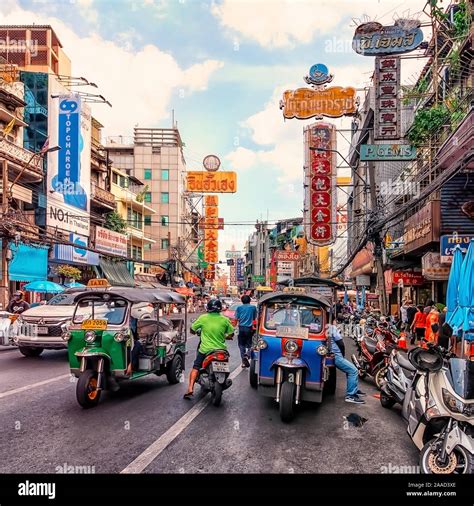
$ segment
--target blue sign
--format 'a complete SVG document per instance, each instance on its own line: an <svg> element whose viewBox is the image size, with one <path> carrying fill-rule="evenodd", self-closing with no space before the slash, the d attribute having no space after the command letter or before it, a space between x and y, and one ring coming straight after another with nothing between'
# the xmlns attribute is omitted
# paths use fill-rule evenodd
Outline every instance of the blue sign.
<svg viewBox="0 0 474 506"><path fill-rule="evenodd" d="M81 136L81 118L80 97L71 96L60 99L59 108L58 144L61 148L58 153L58 174L53 178L52 182L53 190L63 195L65 203L80 209L87 211L87 195L80 183L80 157L83 146L83 140Z"/></svg>
<svg viewBox="0 0 474 506"><path fill-rule="evenodd" d="M353 37L352 47L356 53L366 56L388 56L406 53L415 50L422 42L424 36L418 21L398 19L392 26L384 26L377 22L369 22L358 26Z"/></svg>
<svg viewBox="0 0 474 506"><path fill-rule="evenodd" d="M243 258L239 258L238 260L237 258L236 271L236 280L239 281L244 281L244 260Z"/></svg>
<svg viewBox="0 0 474 506"><path fill-rule="evenodd" d="M308 84L312 84L318 86L331 82L334 76L330 74L327 66L323 64L319 63L312 66L309 71L309 75L304 78L304 79Z"/></svg>
<svg viewBox="0 0 474 506"><path fill-rule="evenodd" d="M453 256L455 247L459 245L463 254L467 252L470 242L474 237L467 235L456 235L453 234L449 235L444 235L440 237L440 263L452 263Z"/></svg>

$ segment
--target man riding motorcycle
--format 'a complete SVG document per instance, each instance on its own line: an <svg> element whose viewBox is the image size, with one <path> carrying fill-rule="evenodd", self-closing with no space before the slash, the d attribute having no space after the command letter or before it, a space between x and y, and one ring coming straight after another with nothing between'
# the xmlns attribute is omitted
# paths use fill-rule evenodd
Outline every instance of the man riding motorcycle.
<svg viewBox="0 0 474 506"><path fill-rule="evenodd" d="M222 307L222 302L218 299L211 299L207 304L207 313L200 316L191 326L191 332L195 334L199 330L201 331L200 342L198 346L197 355L189 379L188 392L182 396L186 399L191 399L193 395L194 385L198 378L200 369L201 369L206 355L216 350L226 349L225 339L232 339L234 332L234 328L230 323L229 319L221 315Z"/></svg>

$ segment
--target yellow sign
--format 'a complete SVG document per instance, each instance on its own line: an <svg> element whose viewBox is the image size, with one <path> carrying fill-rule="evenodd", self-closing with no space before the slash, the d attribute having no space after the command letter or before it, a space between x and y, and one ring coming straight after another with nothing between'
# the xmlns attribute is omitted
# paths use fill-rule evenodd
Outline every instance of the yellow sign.
<svg viewBox="0 0 474 506"><path fill-rule="evenodd" d="M234 172L213 172L191 171L187 173L187 184L186 189L188 192L211 193L235 193L237 190L237 174Z"/></svg>
<svg viewBox="0 0 474 506"><path fill-rule="evenodd" d="M283 98L280 102L280 109L283 109L283 117L289 119L293 118L302 119L307 119L316 116L324 116L336 118L345 115L351 115L356 113L357 106L356 99L356 88L335 86L322 90L315 90L308 88L300 88L293 91L291 90L284 91Z"/></svg>
<svg viewBox="0 0 474 506"><path fill-rule="evenodd" d="M206 242L209 241L217 241L218 239L218 231L214 229L208 229L206 228L204 232L204 239Z"/></svg>
<svg viewBox="0 0 474 506"><path fill-rule="evenodd" d="M111 286L107 279L91 279L87 284L88 289L89 288L107 288Z"/></svg>
<svg viewBox="0 0 474 506"><path fill-rule="evenodd" d="M84 330L106 330L107 328L107 320L101 319L90 319L83 322L82 321L81 328Z"/></svg>
<svg viewBox="0 0 474 506"><path fill-rule="evenodd" d="M217 218L218 216L218 207L214 206L209 206L205 207L205 214L206 218Z"/></svg>
<svg viewBox="0 0 474 506"><path fill-rule="evenodd" d="M205 198L205 205L206 207L215 206L217 207L219 202L219 197L216 195L207 195Z"/></svg>

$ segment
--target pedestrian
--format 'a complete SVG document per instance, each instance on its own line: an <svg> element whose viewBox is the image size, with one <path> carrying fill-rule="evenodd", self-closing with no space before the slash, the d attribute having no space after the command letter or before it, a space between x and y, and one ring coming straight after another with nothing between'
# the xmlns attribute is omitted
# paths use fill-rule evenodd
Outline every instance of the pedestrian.
<svg viewBox="0 0 474 506"><path fill-rule="evenodd" d="M400 308L400 312L401 322L405 324L408 322L407 310L408 308L408 300L405 298Z"/></svg>
<svg viewBox="0 0 474 506"><path fill-rule="evenodd" d="M241 299L242 305L238 306L235 312L235 319L238 323L239 332L238 333L238 344L240 351L242 362L242 367L245 368L250 366L249 357L250 359L250 350L252 345L253 329L253 324L257 316L257 308L253 305L250 304L251 300L250 296L244 295Z"/></svg>
<svg viewBox="0 0 474 506"><path fill-rule="evenodd" d="M13 296L8 305L5 311L15 314L21 314L26 310L30 308L30 306L24 299L24 293L21 291L16 291Z"/></svg>
<svg viewBox="0 0 474 506"><path fill-rule="evenodd" d="M431 309L426 318L426 322L425 339L430 342L437 344L439 328L439 312L435 306L433 305Z"/></svg>
<svg viewBox="0 0 474 506"><path fill-rule="evenodd" d="M326 334L329 340L330 350L334 355L336 368L337 368L345 373L347 377L346 393L345 400L347 402L359 404L365 404L365 401L361 398L367 394L359 390L358 384L359 374L358 370L351 362L344 358L345 352L345 345L341 334L336 325L332 324L328 324Z"/></svg>
<svg viewBox="0 0 474 506"><path fill-rule="evenodd" d="M407 321L405 327L408 332L411 332L412 325L414 320L414 318L417 312L417 309L410 298L407 301Z"/></svg>
<svg viewBox="0 0 474 506"><path fill-rule="evenodd" d="M413 321L411 327L412 333L411 344L417 344L417 341L421 341L425 338L426 323L426 319L427 315L424 311L423 305L417 305L417 312L415 313Z"/></svg>
<svg viewBox="0 0 474 506"><path fill-rule="evenodd" d="M343 318L343 313L344 307L343 300L342 296L338 301L335 306L336 317L338 322L342 322Z"/></svg>
<svg viewBox="0 0 474 506"><path fill-rule="evenodd" d="M438 345L442 347L447 350L450 348L452 338L453 334L453 329L446 321L447 307L445 306L439 316L439 330Z"/></svg>

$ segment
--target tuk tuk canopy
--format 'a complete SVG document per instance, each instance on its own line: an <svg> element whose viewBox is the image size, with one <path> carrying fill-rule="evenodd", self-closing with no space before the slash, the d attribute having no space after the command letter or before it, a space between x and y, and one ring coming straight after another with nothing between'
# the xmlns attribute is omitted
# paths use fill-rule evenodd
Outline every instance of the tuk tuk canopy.
<svg viewBox="0 0 474 506"><path fill-rule="evenodd" d="M75 297L74 302L77 302L85 298L93 297L101 300L105 294L114 297L120 297L132 303L149 302L147 303L179 304L186 304L186 299L184 296L173 291L164 289L144 288L139 289L135 288L123 288L119 289L111 289L99 290L93 289L82 291Z"/></svg>
<svg viewBox="0 0 474 506"><path fill-rule="evenodd" d="M270 302L274 303L281 302L288 302L292 301L298 304L318 304L324 306L330 310L331 308L331 302L327 298L317 295L310 293L295 293L279 291L277 292L269 293L261 297L258 304L265 304Z"/></svg>

